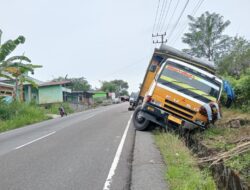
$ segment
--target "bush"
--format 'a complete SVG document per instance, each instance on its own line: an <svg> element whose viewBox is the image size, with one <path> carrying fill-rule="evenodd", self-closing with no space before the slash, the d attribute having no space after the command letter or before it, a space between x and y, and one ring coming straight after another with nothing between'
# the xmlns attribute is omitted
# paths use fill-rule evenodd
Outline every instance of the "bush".
<svg viewBox="0 0 250 190"><path fill-rule="evenodd" d="M238 108L243 110L244 111L250 111L250 67L246 72L246 74L242 75L241 75L239 79L236 79L232 77L226 76L225 78L230 81L234 89L236 97L235 104L235 108Z"/></svg>

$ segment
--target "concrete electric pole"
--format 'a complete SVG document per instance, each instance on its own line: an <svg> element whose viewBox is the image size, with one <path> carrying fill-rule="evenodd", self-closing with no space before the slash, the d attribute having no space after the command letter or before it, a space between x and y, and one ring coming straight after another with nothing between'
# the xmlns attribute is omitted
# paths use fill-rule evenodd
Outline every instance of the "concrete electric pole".
<svg viewBox="0 0 250 190"><path fill-rule="evenodd" d="M157 43L163 44L167 42L167 38L165 41L164 37L166 36L166 32L162 34L158 34L158 33L154 35L153 33L152 36L153 38L160 37L162 37L159 39L161 39L159 42L157 38L157 41L155 41L153 40L154 45L155 44L159 44Z"/></svg>

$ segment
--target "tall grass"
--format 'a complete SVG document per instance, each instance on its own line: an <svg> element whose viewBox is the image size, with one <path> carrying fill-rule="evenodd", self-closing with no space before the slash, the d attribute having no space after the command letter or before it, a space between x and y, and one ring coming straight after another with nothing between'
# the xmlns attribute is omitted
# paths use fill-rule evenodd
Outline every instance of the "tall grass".
<svg viewBox="0 0 250 190"><path fill-rule="evenodd" d="M216 186L210 174L207 170L200 171L196 163L195 159L190 152L183 142L175 135L170 133L162 133L156 132L155 137L156 143L160 150L165 162L167 166L167 170L165 174L166 181L170 186L170 190L216 190Z"/></svg>
<svg viewBox="0 0 250 190"><path fill-rule="evenodd" d="M44 109L36 105L30 104L21 103L17 102L12 102L14 103L8 104L0 103L0 132L6 131L12 129L13 129L26 125L42 121L48 119L49 119Z"/></svg>

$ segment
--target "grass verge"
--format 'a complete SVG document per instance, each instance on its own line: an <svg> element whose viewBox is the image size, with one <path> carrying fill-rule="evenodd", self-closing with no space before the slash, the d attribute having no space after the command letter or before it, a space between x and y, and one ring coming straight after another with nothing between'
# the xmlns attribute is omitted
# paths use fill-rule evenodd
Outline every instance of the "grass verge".
<svg viewBox="0 0 250 190"><path fill-rule="evenodd" d="M184 142L179 139L176 135L169 133L165 133L155 132L155 138L156 144L159 148L165 162L167 166L167 169L165 174L165 178L170 187L170 190L197 190L195 189L204 190L216 190L216 186L209 171L205 169L201 172L196 163L196 159L192 155L191 153L185 145Z"/></svg>
<svg viewBox="0 0 250 190"><path fill-rule="evenodd" d="M0 132L1 132L21 127L22 126L38 122L49 119L49 118L46 114L45 110L35 105L22 103L14 102L10 104L1 104L0 107Z"/></svg>

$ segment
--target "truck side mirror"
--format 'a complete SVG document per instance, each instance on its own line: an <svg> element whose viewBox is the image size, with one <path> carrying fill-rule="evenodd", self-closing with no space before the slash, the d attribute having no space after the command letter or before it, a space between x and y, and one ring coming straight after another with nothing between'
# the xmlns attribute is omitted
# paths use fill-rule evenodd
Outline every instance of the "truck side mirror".
<svg viewBox="0 0 250 190"><path fill-rule="evenodd" d="M155 72L157 68L157 65L153 64L151 66L150 64L149 71L151 72Z"/></svg>

